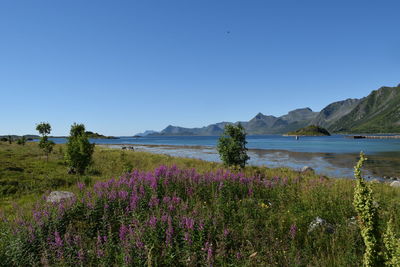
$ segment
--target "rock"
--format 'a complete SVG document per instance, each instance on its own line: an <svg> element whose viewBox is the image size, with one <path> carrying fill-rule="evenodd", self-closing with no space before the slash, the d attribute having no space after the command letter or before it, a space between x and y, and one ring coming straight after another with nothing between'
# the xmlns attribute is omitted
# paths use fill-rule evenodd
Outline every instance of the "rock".
<svg viewBox="0 0 400 267"><path fill-rule="evenodd" d="M392 181L394 182L390 183L390 186L393 187L400 187L400 181Z"/></svg>
<svg viewBox="0 0 400 267"><path fill-rule="evenodd" d="M308 172L314 172L314 169L313 168L308 166L304 166L301 170L301 172L305 173Z"/></svg>
<svg viewBox="0 0 400 267"><path fill-rule="evenodd" d="M310 224L308 229L308 233L310 233L316 230L317 229L322 229L327 233L334 233L335 229L333 225L329 223L325 220L319 217L316 217Z"/></svg>
<svg viewBox="0 0 400 267"><path fill-rule="evenodd" d="M381 181L375 178L376 179L373 179L369 182L374 183L381 183Z"/></svg>
<svg viewBox="0 0 400 267"><path fill-rule="evenodd" d="M67 191L53 191L46 197L46 201L48 202L55 203L59 203L59 202L67 200L75 197L75 194L71 192Z"/></svg>
<svg viewBox="0 0 400 267"><path fill-rule="evenodd" d="M357 222L356 216L355 218L354 216L350 218L346 221L348 221L348 225L351 226L357 226L358 225Z"/></svg>

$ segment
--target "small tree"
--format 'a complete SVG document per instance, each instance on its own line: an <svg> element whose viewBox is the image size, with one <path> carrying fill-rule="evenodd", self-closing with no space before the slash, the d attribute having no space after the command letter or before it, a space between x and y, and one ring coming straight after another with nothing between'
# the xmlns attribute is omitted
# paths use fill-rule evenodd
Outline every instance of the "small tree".
<svg viewBox="0 0 400 267"><path fill-rule="evenodd" d="M26 137L24 136L23 136L17 140L17 144L20 145L25 145L26 141Z"/></svg>
<svg viewBox="0 0 400 267"><path fill-rule="evenodd" d="M85 126L82 124L78 124L74 123L71 127L70 133L70 137L68 138L67 147L65 158L71 170L71 172L76 173L83 174L92 161L92 155L94 151L94 144L90 143L85 130Z"/></svg>
<svg viewBox="0 0 400 267"><path fill-rule="evenodd" d="M9 134L8 139L9 144L12 144L13 139L11 135L10 136Z"/></svg>
<svg viewBox="0 0 400 267"><path fill-rule="evenodd" d="M48 161L48 157L49 155L52 151L55 144L53 141L48 140L48 135L49 135L51 131L51 127L49 123L42 122L38 124L37 123L36 129L39 133L41 136L39 144L39 147L43 150L46 155L46 161Z"/></svg>
<svg viewBox="0 0 400 267"><path fill-rule="evenodd" d="M246 162L251 158L247 154L247 150L246 145L247 143L246 138L246 134L245 130L240 123L237 125L227 124L224 129L224 131L218 141L217 150L223 163L228 166L239 166L244 169Z"/></svg>

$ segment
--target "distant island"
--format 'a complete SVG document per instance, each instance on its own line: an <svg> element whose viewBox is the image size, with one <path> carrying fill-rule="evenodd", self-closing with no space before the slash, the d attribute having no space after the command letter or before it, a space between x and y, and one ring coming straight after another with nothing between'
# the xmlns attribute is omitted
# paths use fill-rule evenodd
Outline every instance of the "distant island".
<svg viewBox="0 0 400 267"><path fill-rule="evenodd" d="M119 139L118 137L110 136L104 136L104 135L89 131L86 131L86 133L89 138L96 139Z"/></svg>
<svg viewBox="0 0 400 267"><path fill-rule="evenodd" d="M289 132L286 134L284 135L287 136L330 136L330 133L325 129L321 127L314 125L310 125L295 131Z"/></svg>

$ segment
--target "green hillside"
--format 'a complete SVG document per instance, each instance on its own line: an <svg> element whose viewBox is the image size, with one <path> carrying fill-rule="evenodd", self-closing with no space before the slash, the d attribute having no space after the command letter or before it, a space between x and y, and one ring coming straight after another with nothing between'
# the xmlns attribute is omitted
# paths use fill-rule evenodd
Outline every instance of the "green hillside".
<svg viewBox="0 0 400 267"><path fill-rule="evenodd" d="M330 131L337 132L378 133L400 133L400 86L395 87L383 87L378 90L372 91L370 95L360 101L360 103L349 113L341 118L328 128Z"/></svg>

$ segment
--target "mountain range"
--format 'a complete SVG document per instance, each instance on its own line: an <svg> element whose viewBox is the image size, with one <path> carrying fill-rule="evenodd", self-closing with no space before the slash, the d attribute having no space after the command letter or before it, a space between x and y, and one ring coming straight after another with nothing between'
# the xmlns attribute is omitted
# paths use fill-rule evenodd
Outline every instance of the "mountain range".
<svg viewBox="0 0 400 267"><path fill-rule="evenodd" d="M309 107L296 109L283 116L277 117L260 113L250 120L240 122L246 130L247 134L252 135L275 134L281 134L297 130L303 127L311 125L316 125L325 128L334 133L400 133L400 84L395 87L381 87L380 89L372 91L368 96L360 99L348 99L332 103L328 105L319 112L314 112ZM222 134L225 125L234 122L221 122L198 128L187 128L169 125L160 132L149 131L149 135L180 136L187 135L210 136L217 136Z"/></svg>

